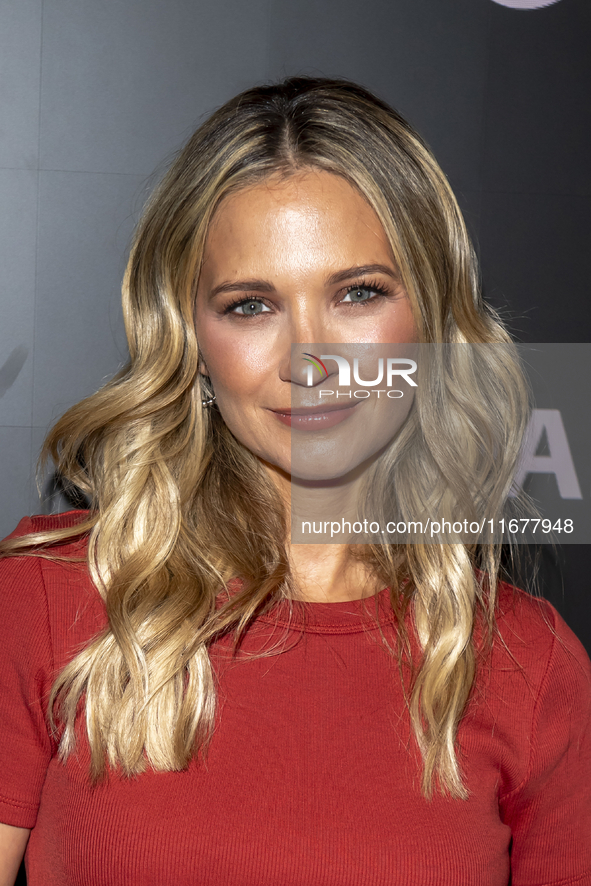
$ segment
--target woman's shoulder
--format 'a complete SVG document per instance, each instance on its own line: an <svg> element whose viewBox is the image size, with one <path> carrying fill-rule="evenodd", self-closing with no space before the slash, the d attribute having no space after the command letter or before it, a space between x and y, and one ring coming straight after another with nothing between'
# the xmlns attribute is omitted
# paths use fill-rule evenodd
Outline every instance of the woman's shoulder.
<svg viewBox="0 0 591 886"><path fill-rule="evenodd" d="M65 530L73 529L88 518L89 514L88 510L72 510L65 512L47 515L35 515L23 517L12 532L7 536L6 540L26 537L26 536ZM69 542L63 542L59 544L60 548L69 544L80 545L80 539L73 539Z"/></svg>
<svg viewBox="0 0 591 886"><path fill-rule="evenodd" d="M567 654L587 665L589 658L581 642L556 609L548 600L502 582L499 586L496 621L500 645L513 655L528 656L532 661L541 661L561 649Z"/></svg>
<svg viewBox="0 0 591 886"><path fill-rule="evenodd" d="M72 530L89 516L87 512L74 511L53 515L39 515L23 518L6 542L31 536L32 544L17 550L4 545L4 554L0 559L0 598L3 610L3 635L16 643L28 645L35 642L34 636L47 635L53 649L56 666L62 666L70 658L73 645L86 642L103 627L106 619L103 602L91 578L87 563L87 538L79 535L67 536L67 530ZM52 543L50 532L62 531L62 537ZM47 541L41 541L47 534Z"/></svg>
<svg viewBox="0 0 591 886"><path fill-rule="evenodd" d="M518 699L522 716L538 717L543 710L549 715L568 701L573 709L578 707L578 714L587 720L591 709L591 662L583 645L553 605L549 601L503 583L499 589L497 607L496 630L491 655L483 669L488 675L486 682L496 695L505 701L509 698Z"/></svg>
<svg viewBox="0 0 591 886"><path fill-rule="evenodd" d="M580 853L588 844L588 824L591 811L591 662L582 644L550 602L505 585L499 592L497 627L488 679L481 682L485 703L477 708L488 729L488 746L494 746L498 762L499 808L502 821L512 829L512 867L520 882L542 882L550 852L580 868L591 860L586 853L584 860ZM548 836L551 832L559 834L554 844Z"/></svg>

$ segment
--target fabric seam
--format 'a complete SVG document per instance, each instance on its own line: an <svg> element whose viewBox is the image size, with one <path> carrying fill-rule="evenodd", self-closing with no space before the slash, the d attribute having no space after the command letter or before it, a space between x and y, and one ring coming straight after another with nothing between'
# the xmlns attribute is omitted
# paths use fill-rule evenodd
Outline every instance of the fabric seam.
<svg viewBox="0 0 591 886"><path fill-rule="evenodd" d="M0 803L2 803L13 807L30 811L36 813L38 808L36 804L17 800L8 798L3 795L0 795Z"/></svg>
<svg viewBox="0 0 591 886"><path fill-rule="evenodd" d="M554 661L557 641L556 630L556 620L551 608L547 607L548 611L552 614L552 625L553 629L552 638L552 644L545 671L541 680L537 696L533 708L531 723L529 755L528 762L524 776L520 784L511 791L506 794L499 796L499 802L503 802L519 792L524 788L530 776L533 767L534 749L534 744L537 744L535 727L544 692L549 678L549 674ZM562 881L558 881L554 886L559 886ZM565 884L570 881L564 881Z"/></svg>

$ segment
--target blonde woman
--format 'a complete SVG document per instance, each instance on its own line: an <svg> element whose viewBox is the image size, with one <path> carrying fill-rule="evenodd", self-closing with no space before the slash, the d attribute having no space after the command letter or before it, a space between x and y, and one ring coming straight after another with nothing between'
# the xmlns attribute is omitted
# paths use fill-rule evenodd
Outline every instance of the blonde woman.
<svg viewBox="0 0 591 886"><path fill-rule="evenodd" d="M361 88L346 82L300 79L248 91L221 108L192 137L149 202L137 232L122 290L131 362L111 383L64 415L45 444L65 478L89 496L90 510L25 519L1 547L0 586L2 597L0 804L0 884L11 884L25 849L29 885L278 884L491 884L591 884L590 665L580 644L551 606L499 583L496 543L291 544L290 528L291 462L292 433L316 422L318 435L361 414L364 402L344 417L338 403L292 409L292 393L305 387L304 365L291 360L291 343L457 344L434 382L419 388L393 442L369 441L363 458L376 490L388 487L401 512L424 492L496 516L511 485L527 398L506 331L480 299L475 261L459 210L443 174L421 140L395 112ZM473 349L487 346L489 398L458 395L457 378L477 378Z"/></svg>

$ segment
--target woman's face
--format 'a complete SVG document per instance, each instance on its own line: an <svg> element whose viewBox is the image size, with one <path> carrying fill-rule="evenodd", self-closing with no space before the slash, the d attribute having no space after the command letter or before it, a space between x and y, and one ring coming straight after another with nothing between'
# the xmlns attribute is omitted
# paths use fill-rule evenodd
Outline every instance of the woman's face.
<svg viewBox="0 0 591 886"><path fill-rule="evenodd" d="M383 228L375 212L359 192L339 176L323 171L306 171L284 179L275 177L226 197L215 213L207 237L196 302L196 326L204 373L210 377L223 419L236 437L269 466L289 474L292 470L292 438L304 432L306 441L315 440L316 450L326 452L326 441L335 421L341 431L353 430L355 415L361 429L372 412L377 415L378 398L350 401L348 410L327 393L319 398L319 377L311 377L310 363L302 357L310 343L403 343L417 340L411 307ZM336 391L336 363L326 366L335 371L320 387ZM376 451L392 438L392 427L387 440L372 438L371 448ZM397 419L398 428L410 410L411 396ZM346 460L332 476L339 476L355 465ZM297 352L292 354L292 344L301 344L302 359ZM375 368L368 368L365 378L375 378ZM367 433L360 432L367 448Z"/></svg>

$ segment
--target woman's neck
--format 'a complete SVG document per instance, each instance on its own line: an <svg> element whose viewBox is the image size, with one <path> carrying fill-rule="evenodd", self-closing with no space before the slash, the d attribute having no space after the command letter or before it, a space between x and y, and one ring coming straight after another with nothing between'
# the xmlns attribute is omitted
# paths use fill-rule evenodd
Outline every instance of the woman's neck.
<svg viewBox="0 0 591 886"><path fill-rule="evenodd" d="M285 505L289 533L286 543L291 569L298 598L310 602L338 602L362 598L373 595L378 589L375 577L366 564L352 555L352 545L344 543L327 543L328 534L323 535L312 544L301 542L302 535L293 529L292 521L300 519L302 506L319 519L324 518L324 508L343 514L356 504L359 496L360 478L354 474L345 482L323 485L294 483L289 476L272 465L265 465Z"/></svg>
<svg viewBox="0 0 591 886"><path fill-rule="evenodd" d="M377 589L376 584L368 567L351 555L351 546L343 544L289 544L288 548L294 582L298 590L299 598L309 602L337 602L363 598L372 595Z"/></svg>

